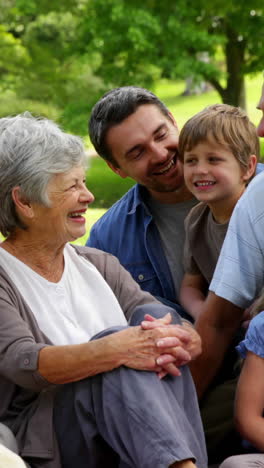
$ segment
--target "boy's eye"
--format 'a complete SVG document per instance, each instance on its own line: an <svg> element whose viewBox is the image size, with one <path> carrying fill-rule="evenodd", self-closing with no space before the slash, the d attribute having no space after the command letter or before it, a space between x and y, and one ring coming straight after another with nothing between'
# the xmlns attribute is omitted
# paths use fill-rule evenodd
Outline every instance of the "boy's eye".
<svg viewBox="0 0 264 468"><path fill-rule="evenodd" d="M214 162L222 161L221 160L221 158L217 156L211 156L209 159L209 161Z"/></svg>
<svg viewBox="0 0 264 468"><path fill-rule="evenodd" d="M188 158L184 160L184 164L194 164L196 162L195 158Z"/></svg>

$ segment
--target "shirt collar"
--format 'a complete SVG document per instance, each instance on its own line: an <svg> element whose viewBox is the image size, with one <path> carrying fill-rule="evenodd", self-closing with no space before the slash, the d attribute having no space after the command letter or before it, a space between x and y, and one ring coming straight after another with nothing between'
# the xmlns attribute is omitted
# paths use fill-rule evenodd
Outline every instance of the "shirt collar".
<svg viewBox="0 0 264 468"><path fill-rule="evenodd" d="M149 211L144 200L146 199L147 193L147 189L143 186L139 184L136 184L134 187L132 203L132 206L128 213L129 214L134 214L139 206L142 206L145 211L149 214Z"/></svg>

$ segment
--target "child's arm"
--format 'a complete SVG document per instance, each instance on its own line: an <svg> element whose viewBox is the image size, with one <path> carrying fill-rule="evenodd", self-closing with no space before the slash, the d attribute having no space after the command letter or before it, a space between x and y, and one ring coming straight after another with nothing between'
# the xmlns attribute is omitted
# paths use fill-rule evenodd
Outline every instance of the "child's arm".
<svg viewBox="0 0 264 468"><path fill-rule="evenodd" d="M264 402L264 358L257 355L252 352L248 351L242 371L239 379L236 396L235 409L235 418L238 429L242 436L250 442L254 446L261 451L264 452L264 420L263 416Z"/></svg>
<svg viewBox="0 0 264 468"><path fill-rule="evenodd" d="M200 314L202 310L206 296L207 286L208 288L207 282L201 274L195 274L185 273L182 282L180 292L180 302L184 309L196 320Z"/></svg>

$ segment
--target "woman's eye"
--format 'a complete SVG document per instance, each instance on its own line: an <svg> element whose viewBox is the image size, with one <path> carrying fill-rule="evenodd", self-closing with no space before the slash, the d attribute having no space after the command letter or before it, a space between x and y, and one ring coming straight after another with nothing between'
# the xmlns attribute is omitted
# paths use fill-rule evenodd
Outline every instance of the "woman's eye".
<svg viewBox="0 0 264 468"><path fill-rule="evenodd" d="M71 185L68 189L69 190L75 189L77 186L76 182L75 184Z"/></svg>

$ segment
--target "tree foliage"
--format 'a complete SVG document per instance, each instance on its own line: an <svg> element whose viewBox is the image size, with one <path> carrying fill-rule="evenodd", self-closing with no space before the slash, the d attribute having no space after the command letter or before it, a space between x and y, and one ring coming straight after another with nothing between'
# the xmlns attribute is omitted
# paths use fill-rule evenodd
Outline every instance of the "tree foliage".
<svg viewBox="0 0 264 468"><path fill-rule="evenodd" d="M174 3L169 0L148 0L144 2L137 0L91 0L85 5L86 9L81 27L83 45L87 36L86 50L98 51L103 59L97 71L102 77L120 85L135 83L143 83L147 85L159 75L171 78L185 78L192 75L195 80L206 80L218 91L223 101L237 105L243 103L244 79L245 74L262 70L264 61L263 32L264 28L263 0L219 1L210 2L203 0L178 0Z"/></svg>
<svg viewBox="0 0 264 468"><path fill-rule="evenodd" d="M263 0L232 0L208 2L208 0L144 0L52 0L1 0L0 21L0 63L1 91L9 90L16 100L21 99L25 102L43 102L52 104L56 112L61 109L60 120L67 128L75 132L87 134L86 121L92 105L105 90L115 86L133 84L150 87L160 77L176 79L191 77L194 82L206 81L216 89L224 102L243 106L244 75L263 69L264 53L262 34L264 27Z"/></svg>
<svg viewBox="0 0 264 468"><path fill-rule="evenodd" d="M24 102L43 101L61 109L60 121L70 130L79 133L87 134L87 119L91 106L104 89L102 79L94 74L98 57L84 52L80 52L75 38L77 37L80 19L82 0L54 0L50 2L43 0L3 0L3 7L0 17L2 23L0 27L0 44L1 46L1 26L4 30L6 44L10 46L5 56L0 57L0 72L3 76L2 85L16 92L18 98ZM8 64L5 69L1 66L3 62ZM14 85L9 84L12 76Z"/></svg>

